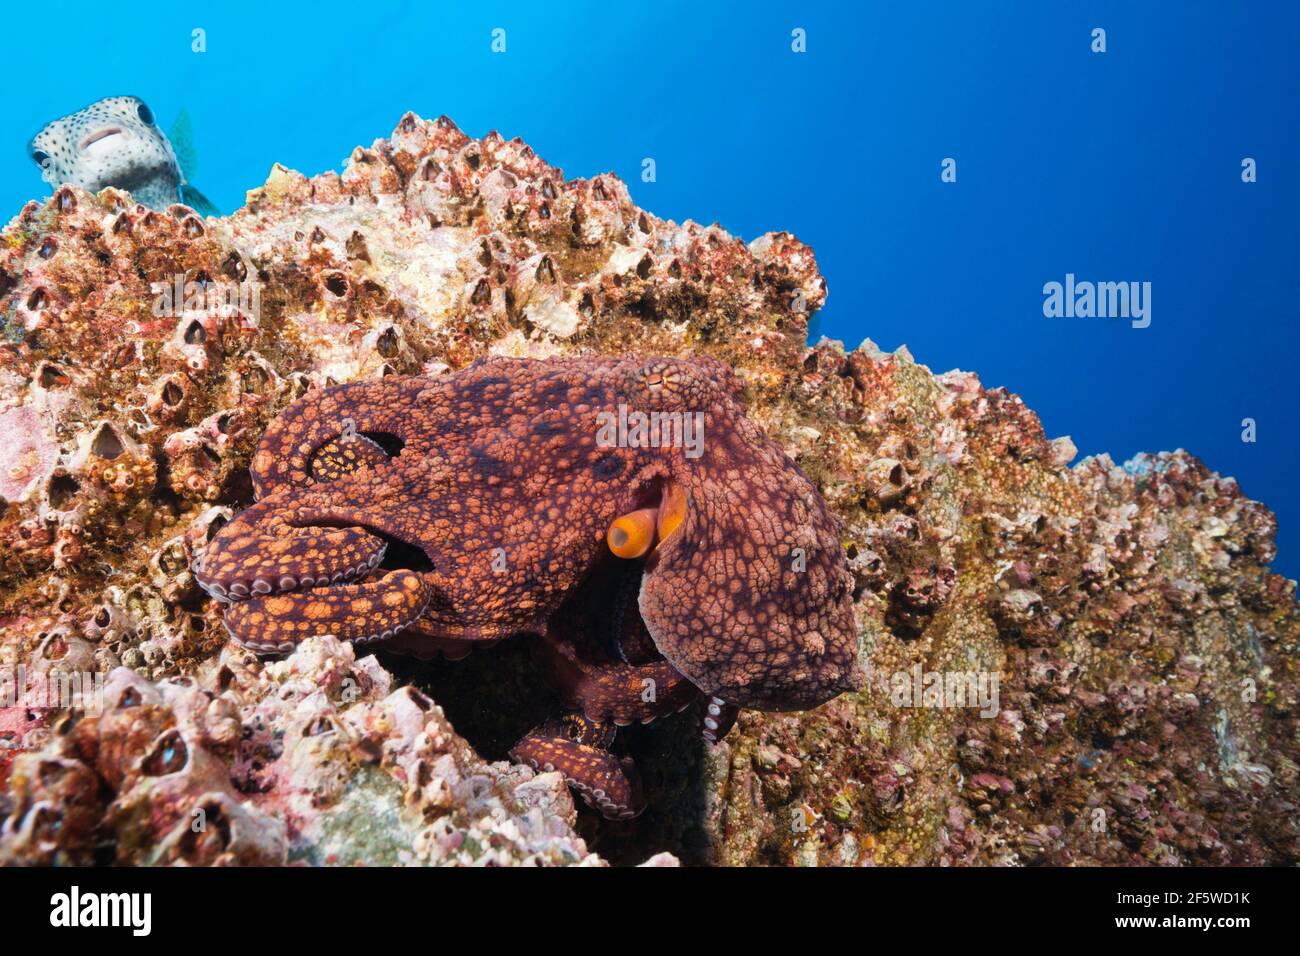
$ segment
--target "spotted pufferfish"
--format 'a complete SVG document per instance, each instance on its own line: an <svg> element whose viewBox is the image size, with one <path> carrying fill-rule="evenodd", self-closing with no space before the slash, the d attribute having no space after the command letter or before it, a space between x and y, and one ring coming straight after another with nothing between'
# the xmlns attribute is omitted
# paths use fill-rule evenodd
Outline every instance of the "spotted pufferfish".
<svg viewBox="0 0 1300 956"><path fill-rule="evenodd" d="M206 215L219 215L212 203L188 182L185 170L194 171L193 151L189 144L189 117L183 110L173 126L171 140L157 125L154 114L143 100L132 95L103 98L77 111L48 123L28 142L28 154L41 170L42 179L55 188L67 183L95 193L110 186L129 191L138 202L159 211L178 201Z"/></svg>

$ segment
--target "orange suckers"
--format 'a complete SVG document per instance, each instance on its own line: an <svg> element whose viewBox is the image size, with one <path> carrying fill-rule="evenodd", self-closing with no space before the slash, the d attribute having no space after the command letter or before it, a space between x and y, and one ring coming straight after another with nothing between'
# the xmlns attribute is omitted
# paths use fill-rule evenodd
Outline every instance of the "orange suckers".
<svg viewBox="0 0 1300 956"><path fill-rule="evenodd" d="M607 541L611 551L620 558L638 558L647 553L654 544L658 509L644 508L621 516L612 523L607 533Z"/></svg>

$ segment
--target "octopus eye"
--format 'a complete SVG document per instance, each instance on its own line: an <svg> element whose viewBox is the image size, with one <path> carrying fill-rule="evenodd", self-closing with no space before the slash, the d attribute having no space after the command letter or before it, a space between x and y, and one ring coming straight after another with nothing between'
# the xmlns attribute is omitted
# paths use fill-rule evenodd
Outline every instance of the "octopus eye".
<svg viewBox="0 0 1300 956"><path fill-rule="evenodd" d="M137 112L140 120L147 124L152 126L154 123L154 116L150 108L144 103L137 104Z"/></svg>
<svg viewBox="0 0 1300 956"><path fill-rule="evenodd" d="M320 446L312 455L309 464L309 471L314 481L331 481L340 479L365 467L377 467L387 463L391 456L381 445L366 435L353 431L345 431L343 435Z"/></svg>
<svg viewBox="0 0 1300 956"><path fill-rule="evenodd" d="M48 162L50 158L48 154L41 150L35 150L32 154L33 161L39 166L44 166Z"/></svg>
<svg viewBox="0 0 1300 956"><path fill-rule="evenodd" d="M654 408L691 409L707 404L714 393L714 384L708 370L685 360L667 359L654 359L636 368L627 381L632 396Z"/></svg>

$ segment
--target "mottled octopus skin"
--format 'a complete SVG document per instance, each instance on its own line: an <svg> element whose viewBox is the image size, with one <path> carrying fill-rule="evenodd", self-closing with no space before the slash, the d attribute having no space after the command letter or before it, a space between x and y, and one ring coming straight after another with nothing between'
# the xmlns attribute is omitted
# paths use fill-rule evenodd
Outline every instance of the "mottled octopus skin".
<svg viewBox="0 0 1300 956"><path fill-rule="evenodd" d="M737 382L728 367L714 360L596 356L538 361L491 358L442 377L388 377L313 391L290 407L268 428L250 464L257 502L236 516L213 540L196 566L196 578L211 595L231 602L224 619L235 641L260 651L284 652L313 634L329 633L359 642L394 638L407 650L449 650L520 633L542 634L575 717L597 727L649 720L709 695L715 728L724 733L738 706L778 710L810 708L860 684L857 638L839 522L801 471L743 414ZM517 752L562 769L608 815L625 815L636 790L598 732L583 731L588 743L553 737L557 725L533 732ZM601 412L617 415L621 404L627 411L702 413L704 430L698 457L678 443L623 448L598 439ZM613 520L669 497L686 502L684 519L642 559L612 557L605 536Z"/></svg>
<svg viewBox="0 0 1300 956"><path fill-rule="evenodd" d="M631 758L614 756L610 751L615 728L577 714L566 714L548 721L520 740L511 751L512 758L543 771L559 770L589 804L611 819L626 819L634 817L644 808L640 782Z"/></svg>

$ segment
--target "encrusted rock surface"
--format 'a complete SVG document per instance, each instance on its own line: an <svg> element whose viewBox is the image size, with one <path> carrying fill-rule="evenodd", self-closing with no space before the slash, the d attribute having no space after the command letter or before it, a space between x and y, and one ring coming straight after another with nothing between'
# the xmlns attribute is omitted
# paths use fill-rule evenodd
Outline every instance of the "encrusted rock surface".
<svg viewBox="0 0 1300 956"><path fill-rule="evenodd" d="M572 830L575 807L560 776L482 760L451 726L440 708L413 686L394 688L391 676L372 656L357 661L350 646L329 637L310 640L285 660L269 663L231 646L189 675L153 683L121 666L105 681L102 711L92 716L64 716L54 727L43 749L17 756L9 779L9 813L0 842L0 862L83 864L97 862L221 865L346 864L600 864Z"/></svg>
<svg viewBox="0 0 1300 956"><path fill-rule="evenodd" d="M604 863L683 862L864 864L1293 863L1300 861L1295 584L1272 573L1274 516L1182 451L1116 465L1104 456L1075 464L1069 439L1050 440L1018 398L959 371L935 376L905 353L804 342L808 320L827 294L810 249L782 232L745 244L716 227L669 223L637 208L615 176L568 181L518 140L466 138L451 122L405 116L390 138L354 152L343 173L307 178L279 166L231 217L202 220L185 207L150 212L113 189L95 196L71 188L23 208L0 242L0 666L24 666L30 682L79 671L106 675L99 714L53 708L30 693L0 711L0 862ZM250 500L247 459L268 420L309 387L396 372L437 374L487 354L544 355L632 350L709 353L732 363L747 386L751 413L788 448L846 522L869 686L806 714L745 713L725 742L710 748L692 736L690 714L633 731L629 743L644 768L651 809L633 823L607 823L577 812L558 778L504 762L505 749L545 704L526 641L515 640L456 664L363 657L325 637L280 662L263 662L224 643L219 611L194 584L189 563L224 520ZM997 707L907 706L898 689L931 674L997 677ZM215 294L155 307L177 276Z"/></svg>

